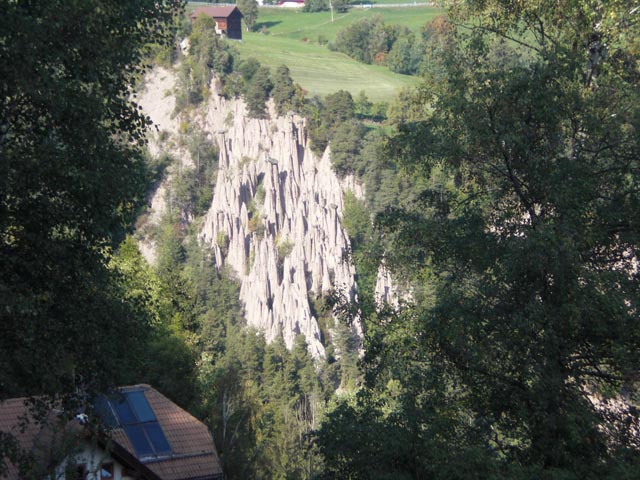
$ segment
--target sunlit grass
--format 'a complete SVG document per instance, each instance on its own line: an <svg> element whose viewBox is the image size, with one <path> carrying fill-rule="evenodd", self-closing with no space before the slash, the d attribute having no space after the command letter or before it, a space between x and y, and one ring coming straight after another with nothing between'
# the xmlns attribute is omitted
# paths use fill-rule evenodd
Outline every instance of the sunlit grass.
<svg viewBox="0 0 640 480"><path fill-rule="evenodd" d="M401 24L417 32L426 23L438 15L443 13L442 9L431 7L408 7L406 8L383 8L367 9L353 8L344 13L334 13L334 19L332 23L330 12L321 12L307 13L296 10L291 10L272 8L261 8L258 19L257 30L265 27L271 35L284 36L289 38L300 39L306 38L312 41L316 41L320 35L329 41L333 40L338 30L362 18L369 18L380 15L387 24Z"/></svg>
<svg viewBox="0 0 640 480"><path fill-rule="evenodd" d="M244 59L251 55L273 70L283 63L289 67L293 79L312 95L316 94L322 96L342 89L350 92L355 96L363 89L372 101L388 101L392 99L396 90L405 86L414 85L418 82L417 78L393 73L385 67L360 63L340 53L330 51L325 47L320 45L287 38L256 33L245 33L243 42L237 45Z"/></svg>
<svg viewBox="0 0 640 480"><path fill-rule="evenodd" d="M340 53L330 51L325 44L333 40L338 31L356 20L380 15L386 23L404 25L418 33L423 25L443 11L439 9L430 7L410 7L404 8L351 9L345 13L335 13L333 23L330 12L307 13L296 10L261 8L255 32L244 32L242 42L238 46L243 56L254 56L262 63L274 69L283 64L288 66L295 81L311 94L326 95L342 88L356 95L363 89L372 101L390 101L398 89L418 83L418 78L393 73L385 67L360 63Z"/></svg>
<svg viewBox="0 0 640 480"><path fill-rule="evenodd" d="M330 51L325 44L334 39L339 30L360 19L380 15L386 23L403 25L418 33L422 27L436 16L442 14L443 10L432 7L408 7L404 8L352 8L344 13L334 13L333 22L330 12L306 13L296 9L260 8L255 32L243 32L243 41L235 43L243 58L253 56L273 71L283 63L289 67L293 79L312 95L316 94L322 96L343 89L357 95L362 89L373 102L390 101L399 88L418 84L419 78L396 74L384 66L362 64L343 54Z"/></svg>

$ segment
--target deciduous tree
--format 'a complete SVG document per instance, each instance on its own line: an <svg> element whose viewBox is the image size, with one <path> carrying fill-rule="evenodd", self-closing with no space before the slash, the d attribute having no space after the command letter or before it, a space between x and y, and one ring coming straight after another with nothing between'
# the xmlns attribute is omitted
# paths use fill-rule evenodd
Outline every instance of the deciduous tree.
<svg viewBox="0 0 640 480"><path fill-rule="evenodd" d="M258 16L258 5L256 0L238 0L237 5L241 12L243 16L244 23L247 31L253 30L256 24Z"/></svg>
<svg viewBox="0 0 640 480"><path fill-rule="evenodd" d="M173 36L168 26L182 3L176 0L138 0L119 2L53 0L45 2L2 2L0 25L0 219L0 400L13 396L69 393L102 389L121 378L124 370L134 363L145 332L144 318L137 318L135 305L128 302L122 284L109 264L110 249L121 237L122 229L143 197L147 180L141 147L149 121L131 101L131 86L141 74L145 43L167 44ZM0 460L5 452L0 445Z"/></svg>
<svg viewBox="0 0 640 480"><path fill-rule="evenodd" d="M369 434L401 439L402 449L392 443L377 460L385 465L373 472L356 452L337 455L323 442L331 467L352 478L386 478L394 472L398 478L624 478L637 470L637 416L632 409L616 411L600 408L598 400L610 395L629 401L625 394L635 389L640 362L639 281L636 263L640 247L639 76L637 43L638 25L633 2L567 2L551 6L538 2L468 1L455 12L457 21L469 20L468 35L451 33L455 48L447 49L421 96L433 112L403 124L390 150L415 176L423 176L428 185L412 209L396 210L379 219L387 238L395 240L388 259L405 277L413 278L413 305L383 320L372 314L367 323L368 386L355 408L336 410L334 421L355 423L367 413L377 419ZM330 421L326 431L335 440L339 434Z"/></svg>
<svg viewBox="0 0 640 480"><path fill-rule="evenodd" d="M146 172L141 148L148 121L130 100L131 86L142 71L141 60L147 41L167 42L173 37L167 27L181 2L175 1L135 1L105 6L100 1L73 2L55 1L47 2L5 2L0 25L3 41L0 47L0 211L0 293L2 333L0 337L0 398L23 394L73 391L75 386L90 384L94 378L117 378L112 368L120 356L112 348L125 353L136 333L127 331L136 324L116 295L107 264L108 252L145 190ZM96 355L96 345L105 345L104 355ZM123 332L122 341L113 341L113 333Z"/></svg>

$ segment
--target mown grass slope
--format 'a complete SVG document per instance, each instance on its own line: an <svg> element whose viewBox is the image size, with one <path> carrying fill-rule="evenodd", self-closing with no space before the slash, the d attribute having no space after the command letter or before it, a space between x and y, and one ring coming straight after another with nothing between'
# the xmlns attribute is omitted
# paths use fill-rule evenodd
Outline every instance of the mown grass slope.
<svg viewBox="0 0 640 480"><path fill-rule="evenodd" d="M331 42L338 30L362 18L369 18L380 15L387 24L400 24L418 32L423 25L438 15L443 13L442 9L431 7L406 7L404 8L374 8L370 9L352 8L345 13L334 13L334 19L332 23L330 12L320 12L306 13L298 10L274 8L260 8L256 29L266 28L271 35L284 36L297 40L307 39L316 42L321 35Z"/></svg>
<svg viewBox="0 0 640 480"><path fill-rule="evenodd" d="M360 63L343 54L329 51L325 46L274 36L266 36L256 33L245 33L243 43L238 46L244 59L252 55L273 71L280 65L284 64L289 67L293 79L312 95L323 96L341 89L351 92L355 96L363 89L372 101L389 101L399 88L416 84L419 79L410 76L395 74L385 67Z"/></svg>
<svg viewBox="0 0 640 480"><path fill-rule="evenodd" d="M435 16L441 14L442 10L430 7L409 7L403 8L350 9L347 13L335 14L333 23L329 12L305 13L299 11L271 8L261 8L258 20L257 32L243 32L243 42L238 42L237 46L243 57L254 56L263 64L271 67L273 72L280 64L286 64L291 71L292 78L311 94L325 95L341 89L349 91L355 96L363 89L372 101L390 101L397 89L418 83L418 78L391 73L386 67L362 64L340 53L330 51L326 46L319 43L320 40L332 41L338 30L359 19L380 14L388 24L402 24L418 32L421 27Z"/></svg>

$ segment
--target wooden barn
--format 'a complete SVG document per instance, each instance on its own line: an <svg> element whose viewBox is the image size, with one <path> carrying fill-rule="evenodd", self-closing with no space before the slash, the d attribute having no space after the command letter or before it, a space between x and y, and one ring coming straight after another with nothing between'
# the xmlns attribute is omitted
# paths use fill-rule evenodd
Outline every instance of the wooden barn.
<svg viewBox="0 0 640 480"><path fill-rule="evenodd" d="M229 6L223 6L201 7L196 8L190 16L192 21L201 15L205 15L213 19L216 23L216 34L225 36L230 39L242 40L242 35L241 20L243 16L239 9L234 5Z"/></svg>

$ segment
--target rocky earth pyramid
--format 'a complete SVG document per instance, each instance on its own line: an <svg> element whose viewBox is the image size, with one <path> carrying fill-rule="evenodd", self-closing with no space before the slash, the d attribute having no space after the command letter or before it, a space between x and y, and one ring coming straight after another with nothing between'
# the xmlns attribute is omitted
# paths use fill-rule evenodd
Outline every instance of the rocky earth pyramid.
<svg viewBox="0 0 640 480"><path fill-rule="evenodd" d="M205 219L199 239L214 251L216 266L230 266L241 281L241 299L244 304L247 324L263 331L268 342L282 333L287 346L292 347L296 335L304 334L313 357L324 356L321 333L310 307L309 296L325 294L335 287L351 300L355 295L355 270L349 259L350 243L341 221L343 206L343 186L331 167L329 150L319 159L309 148L303 118L293 114L277 117L272 108L268 119L253 119L248 116L243 102L216 97L209 100L203 120L203 129L214 134L220 148L219 171L211 207Z"/></svg>
<svg viewBox="0 0 640 480"><path fill-rule="evenodd" d="M227 99L214 94L189 119L220 146L219 167L212 203L199 234L200 241L210 249L216 268L230 268L241 283L241 300L244 305L247 325L262 331L269 342L281 334L289 348L298 334L304 334L313 357L322 357L325 353L321 331L312 313L310 298L337 289L348 299L354 299L356 294L355 270L349 258L350 242L341 222L344 190L348 188L361 197L363 189L352 179L340 180L332 170L329 150L320 158L310 149L303 118L292 113L278 117L271 106L267 119L250 119L242 99ZM140 102L159 130L178 136L180 120L170 115L175 101L171 93L173 74L165 69L157 69L148 76ZM158 219L162 206L162 195L170 186L170 177L160 187L151 200L151 219ZM182 168L189 168L193 163L185 151L170 151L179 159ZM153 249L148 246L142 249L149 260L153 260ZM161 149L153 140L150 151L157 155ZM360 325L353 325L354 333L361 336Z"/></svg>

